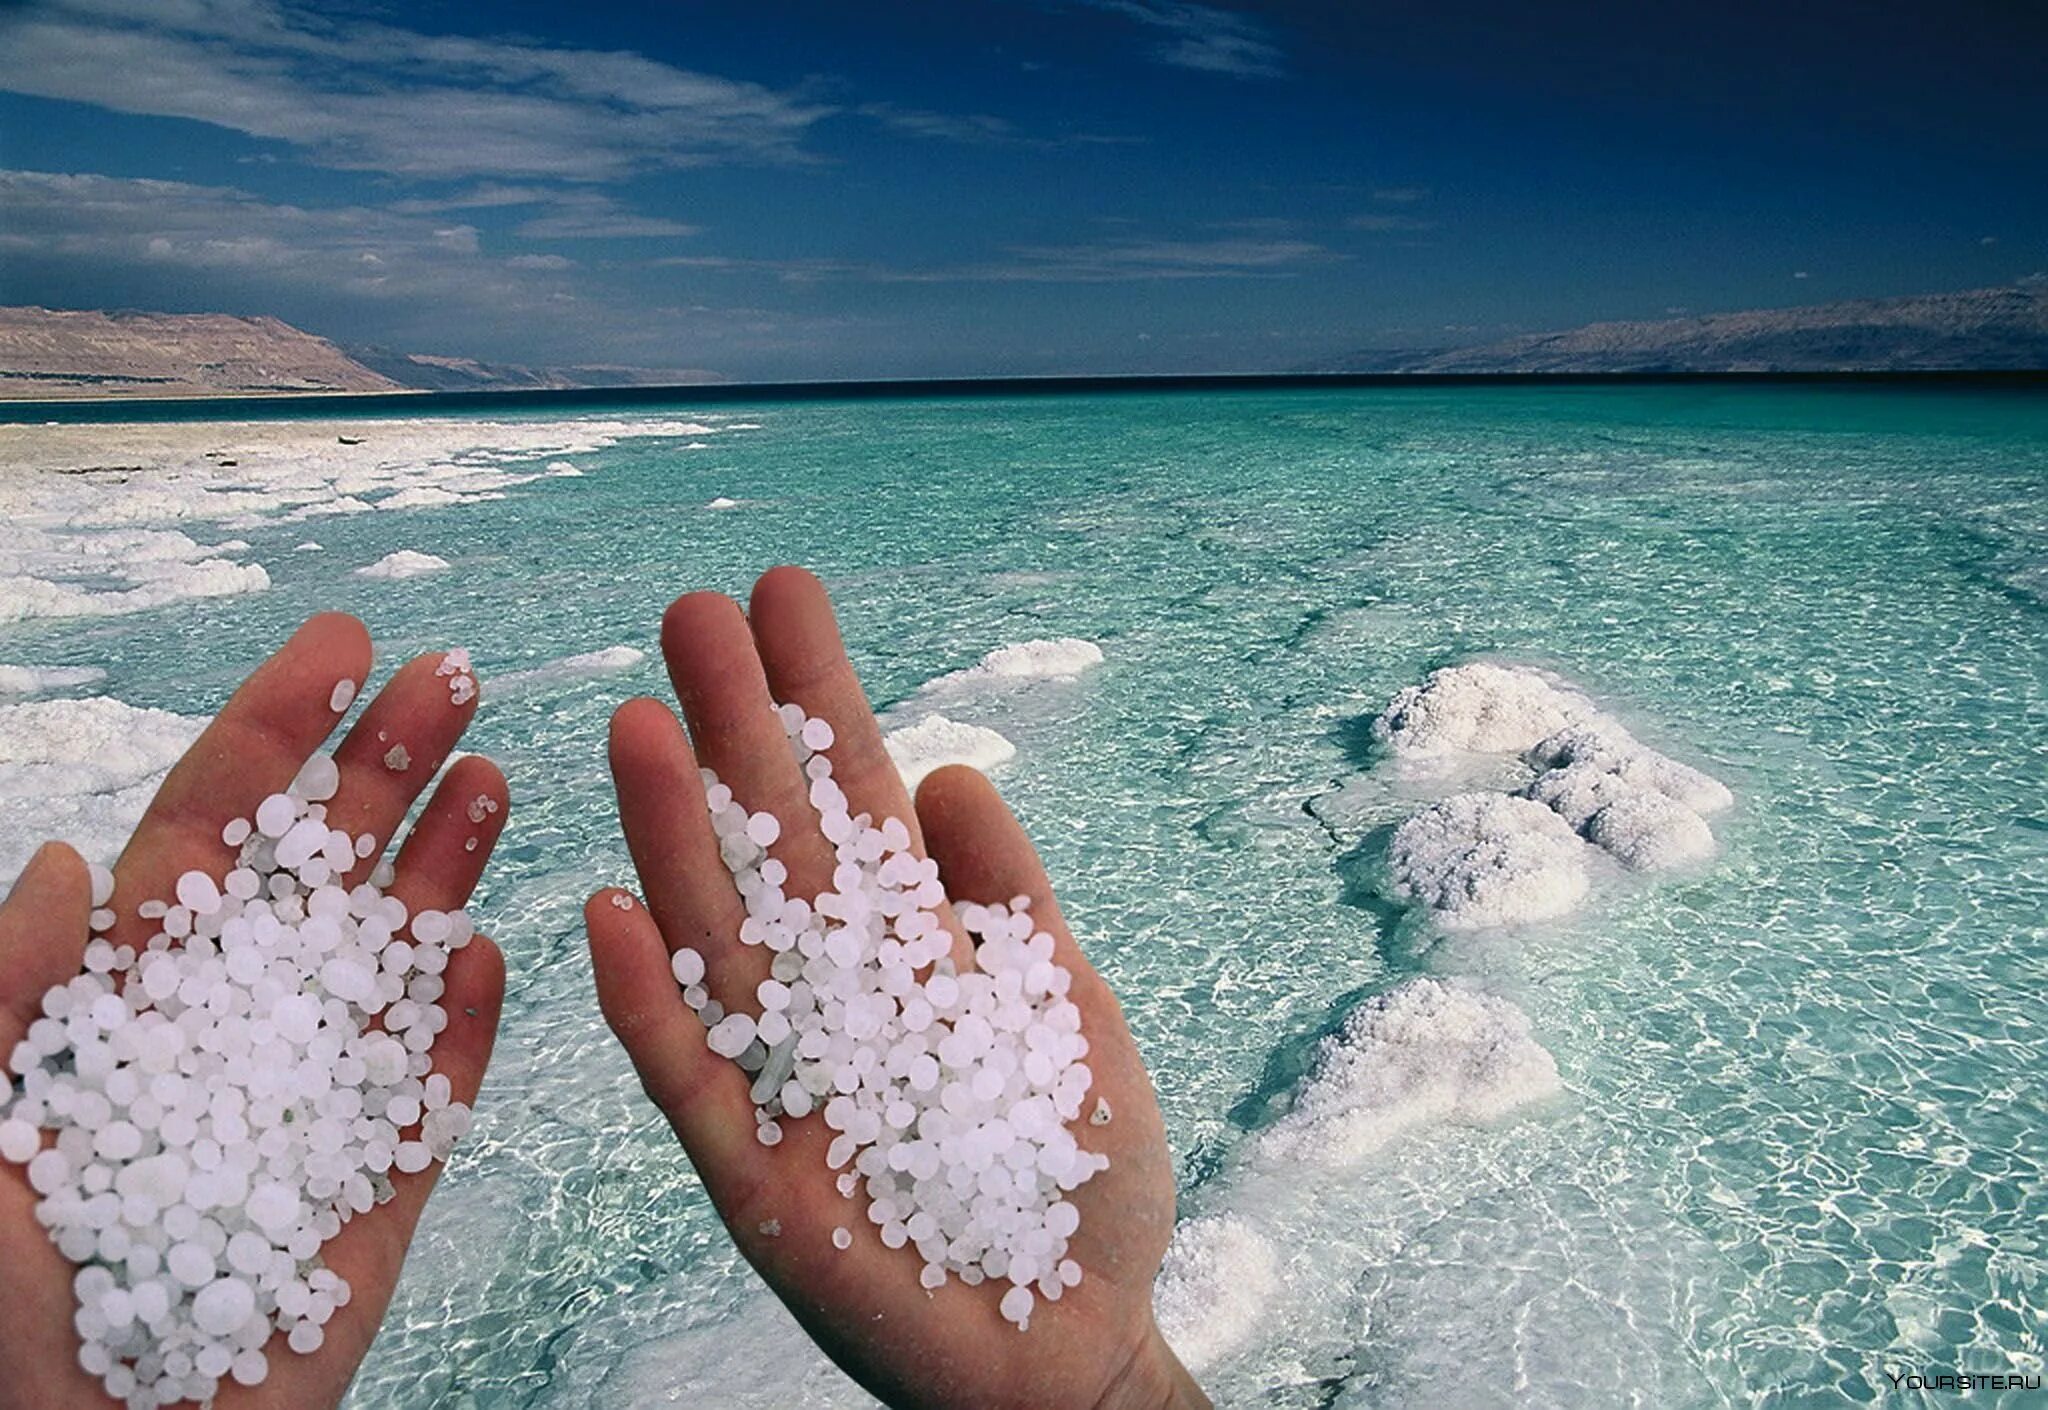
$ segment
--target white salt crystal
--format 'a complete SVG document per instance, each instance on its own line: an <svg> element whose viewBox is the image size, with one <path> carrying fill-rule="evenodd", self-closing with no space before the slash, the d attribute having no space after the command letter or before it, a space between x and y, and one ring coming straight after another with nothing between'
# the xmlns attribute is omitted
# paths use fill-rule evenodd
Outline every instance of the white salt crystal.
<svg viewBox="0 0 2048 1410"><path fill-rule="evenodd" d="M705 974L705 963L701 954L691 947L680 947L672 957L671 967L675 977L680 985L686 988L699 984Z"/></svg>
<svg viewBox="0 0 2048 1410"><path fill-rule="evenodd" d="M288 791L296 796L314 803L333 798L339 784L339 771L332 756L320 751L309 757L298 773Z"/></svg>

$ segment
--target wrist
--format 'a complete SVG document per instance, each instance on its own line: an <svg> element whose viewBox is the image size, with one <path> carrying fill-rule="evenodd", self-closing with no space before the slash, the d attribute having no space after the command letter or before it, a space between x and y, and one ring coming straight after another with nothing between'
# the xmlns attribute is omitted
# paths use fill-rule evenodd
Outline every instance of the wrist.
<svg viewBox="0 0 2048 1410"><path fill-rule="evenodd" d="M1131 1349L1129 1356L1099 1397L1094 1410L1212 1410L1212 1402L1177 1358L1149 1314L1142 1333Z"/></svg>

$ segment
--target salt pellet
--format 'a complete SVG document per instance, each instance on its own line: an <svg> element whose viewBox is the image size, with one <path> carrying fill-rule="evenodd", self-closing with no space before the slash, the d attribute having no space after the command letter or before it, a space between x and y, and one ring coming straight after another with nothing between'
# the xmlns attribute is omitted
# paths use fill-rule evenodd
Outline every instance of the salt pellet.
<svg viewBox="0 0 2048 1410"><path fill-rule="evenodd" d="M331 711L338 714L346 711L354 701L358 690L357 683L351 679L342 679L335 684L329 696L329 707Z"/></svg>

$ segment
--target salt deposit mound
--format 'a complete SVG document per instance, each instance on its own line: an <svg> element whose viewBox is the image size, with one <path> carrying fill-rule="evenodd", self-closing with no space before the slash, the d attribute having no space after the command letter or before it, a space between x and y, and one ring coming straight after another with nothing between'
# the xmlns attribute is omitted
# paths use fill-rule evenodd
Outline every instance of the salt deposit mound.
<svg viewBox="0 0 2048 1410"><path fill-rule="evenodd" d="M879 723L884 732L884 744L910 789L935 768L960 762L985 771L1016 758L1019 749L1003 731L1043 723L1038 711L1051 701L1039 691L1049 683L1070 683L1105 660L1103 652L1095 643L1076 638L1032 639L991 649L974 665L937 676L881 715ZM953 718L954 714L979 715L992 723L984 724Z"/></svg>
<svg viewBox="0 0 2048 1410"><path fill-rule="evenodd" d="M1102 664L1105 656L1097 644L1079 638L1034 639L1002 646L987 652L976 665L938 677L926 689L947 689L1008 680L1072 680L1093 667Z"/></svg>
<svg viewBox="0 0 2048 1410"><path fill-rule="evenodd" d="M1322 1043L1314 1067L1297 1092L1294 1108L1259 1139L1264 1158L1307 1158L1330 1164L1356 1160L1411 1127L1448 1121L1480 1122L1496 1119L1519 1107L1554 1096L1561 1089L1555 1061L1531 1035L1529 1018L1508 1000L1433 978L1414 978L1367 1002L1349 1016L1340 1032Z"/></svg>
<svg viewBox="0 0 2048 1410"><path fill-rule="evenodd" d="M1545 770L1585 766L1620 776L1633 790L1661 792L1699 813L1708 814L1732 807L1733 795L1725 785L1701 771L1678 762L1640 743L1618 722L1601 714L1544 738L1526 752L1528 763Z"/></svg>
<svg viewBox="0 0 2048 1410"><path fill-rule="evenodd" d="M883 738L884 748L895 764L908 789L914 790L926 775L949 764L965 764L984 771L1012 760L1018 751L1008 739L993 729L961 723L935 713L926 715L917 723L888 731Z"/></svg>
<svg viewBox="0 0 2048 1410"><path fill-rule="evenodd" d="M1523 753L1572 724L1597 713L1590 699L1534 670L1481 661L1435 670L1422 684L1402 689L1372 724L1373 737L1397 759L1424 760L1462 753Z"/></svg>
<svg viewBox="0 0 2048 1410"><path fill-rule="evenodd" d="M1243 1219L1226 1214L1192 1218L1177 1227L1155 1286L1155 1312L1160 1330L1183 1364L1195 1374L1245 1343L1278 1288L1280 1279L1279 1258L1270 1241Z"/></svg>
<svg viewBox="0 0 2048 1410"><path fill-rule="evenodd" d="M1373 723L1373 736L1399 764L1441 763L1463 755L1517 756L1538 773L1512 796L1468 792L1426 809L1396 829L1388 860L1394 896L1427 906L1446 928L1470 928L1554 917L1574 907L1588 890L1583 855L1564 844L1576 833L1631 870L1661 870L1692 864L1714 854L1715 841L1704 815L1731 807L1734 795L1716 779L1647 747L1571 685L1529 668L1477 662L1433 671L1423 684L1402 689ZM1533 804L1553 815L1546 825L1527 807Z"/></svg>
<svg viewBox="0 0 2048 1410"><path fill-rule="evenodd" d="M1387 861L1394 896L1427 907L1445 929L1469 929L1553 919L1572 910L1587 894L1586 846L1568 824L1549 808L1525 798L1495 793L1464 793L1430 806L1401 824L1393 834Z"/></svg>
<svg viewBox="0 0 2048 1410"><path fill-rule="evenodd" d="M1710 828L1697 812L1664 794L1644 790L1614 801L1593 815L1586 828L1586 837L1633 870L1662 870L1705 859L1714 853L1715 843Z"/></svg>
<svg viewBox="0 0 2048 1410"><path fill-rule="evenodd" d="M371 578L397 580L407 579L444 570L451 566L447 560L438 556L411 550L396 550L374 563L355 569L356 575Z"/></svg>
<svg viewBox="0 0 2048 1410"><path fill-rule="evenodd" d="M54 689L93 684L105 678L105 671L96 667L37 667L0 665L0 695L26 695Z"/></svg>
<svg viewBox="0 0 2048 1410"><path fill-rule="evenodd" d="M0 880L11 881L42 841L55 836L74 844L90 861L112 862L167 771L207 722L161 710L137 708L107 697L24 702L0 707Z"/></svg>

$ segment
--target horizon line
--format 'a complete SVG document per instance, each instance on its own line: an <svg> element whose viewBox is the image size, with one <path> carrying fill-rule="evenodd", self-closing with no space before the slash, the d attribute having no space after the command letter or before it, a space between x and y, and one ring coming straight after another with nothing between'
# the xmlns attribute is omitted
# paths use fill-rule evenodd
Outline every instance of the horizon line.
<svg viewBox="0 0 2048 1410"><path fill-rule="evenodd" d="M1396 387L1671 385L1862 385L2048 389L2048 367L2020 369L1942 369L1633 371L1165 373L1003 375L980 377L867 378L627 385L595 387L249 393L164 397L89 397L0 400L0 426L36 421L81 424L190 419L193 411L214 407L260 410L261 419L313 419L322 415L501 406L540 400L567 406L598 406L698 400L717 402L785 402L1152 392L1295 390Z"/></svg>

